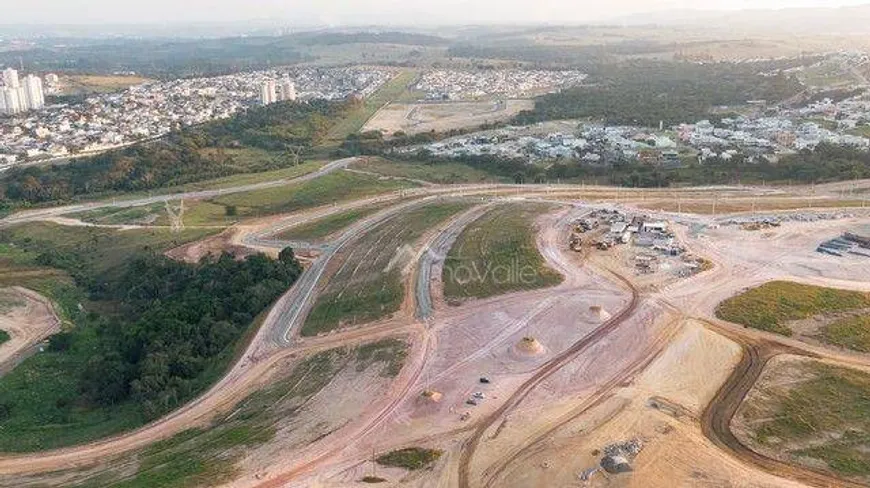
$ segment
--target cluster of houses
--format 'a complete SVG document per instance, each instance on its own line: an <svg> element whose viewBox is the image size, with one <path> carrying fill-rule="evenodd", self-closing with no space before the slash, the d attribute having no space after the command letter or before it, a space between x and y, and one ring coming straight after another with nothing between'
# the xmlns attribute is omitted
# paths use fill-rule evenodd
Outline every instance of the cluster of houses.
<svg viewBox="0 0 870 488"><path fill-rule="evenodd" d="M136 85L121 92L91 96L79 103L47 106L43 109L8 117L0 117L0 170L22 161L71 157L76 154L90 154L165 135L174 129L228 117L259 102L260 88L265 80L274 79L278 70L240 73L215 77L182 79ZM367 68L292 68L280 71L293 79L300 99L341 99L353 95L368 96L393 77L393 72L387 69Z"/></svg>
<svg viewBox="0 0 870 488"><path fill-rule="evenodd" d="M526 98L557 90L562 88L581 84L587 75L582 72L574 70L556 71L538 70L432 70L424 73L419 79L414 88L423 93L426 100L473 100L496 96L506 98Z"/></svg>

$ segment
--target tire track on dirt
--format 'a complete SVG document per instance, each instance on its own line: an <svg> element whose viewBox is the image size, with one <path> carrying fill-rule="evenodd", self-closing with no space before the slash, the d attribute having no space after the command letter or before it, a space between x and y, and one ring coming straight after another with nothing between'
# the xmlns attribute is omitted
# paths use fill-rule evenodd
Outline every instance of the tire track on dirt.
<svg viewBox="0 0 870 488"><path fill-rule="evenodd" d="M838 477L832 474L781 461L767 456L752 449L740 442L731 430L732 419L750 391L754 387L769 361L778 355L788 354L815 358L819 357L807 352L770 341L751 339L731 331L726 331L711 321L701 320L717 332L738 343L743 349L741 360L704 411L701 418L701 426L704 436L721 449L731 454L740 461L782 478L793 480L818 488L867 488L865 484Z"/></svg>
<svg viewBox="0 0 870 488"><path fill-rule="evenodd" d="M476 450L479 446L482 438L486 431L507 413L515 408L542 382L570 362L580 354L615 330L629 317L635 312L639 304L639 294L635 286L627 279L609 270L611 275L628 288L631 294L631 298L628 305L603 324L582 338L565 351L540 367L534 375L527 380L495 411L478 424L471 437L463 444L460 456L458 484L459 488L470 488L470 464Z"/></svg>

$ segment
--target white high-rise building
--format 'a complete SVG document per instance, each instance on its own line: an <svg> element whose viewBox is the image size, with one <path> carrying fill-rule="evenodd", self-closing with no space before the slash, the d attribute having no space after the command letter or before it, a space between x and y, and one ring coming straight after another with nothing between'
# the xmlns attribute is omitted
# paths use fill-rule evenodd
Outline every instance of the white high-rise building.
<svg viewBox="0 0 870 488"><path fill-rule="evenodd" d="M26 101L26 108L29 110L35 110L42 109L45 105L45 101L42 80L37 76L30 74L25 77L23 89L24 89Z"/></svg>
<svg viewBox="0 0 870 488"><path fill-rule="evenodd" d="M21 95L23 91L22 87L14 88L6 86L0 90L0 95L3 99L3 113L12 115L20 113L25 110L24 104Z"/></svg>
<svg viewBox="0 0 870 488"><path fill-rule="evenodd" d="M2 73L3 86L0 90L0 113L15 115L29 110L40 109L44 107L45 103L43 84L42 80L38 77L32 74L25 77L22 84L17 71L11 68L6 68Z"/></svg>
<svg viewBox="0 0 870 488"><path fill-rule="evenodd" d="M8 88L17 88L20 86L19 82L19 78L17 70L10 68L8 68L3 71L3 78L4 86Z"/></svg>
<svg viewBox="0 0 870 488"><path fill-rule="evenodd" d="M280 100L285 101L294 101L297 99L297 95L294 83L290 80L289 75L285 74L281 81L280 86Z"/></svg>
<svg viewBox="0 0 870 488"><path fill-rule="evenodd" d="M276 81L270 80L261 85L261 102L263 106L268 105L274 103L278 100L276 90Z"/></svg>

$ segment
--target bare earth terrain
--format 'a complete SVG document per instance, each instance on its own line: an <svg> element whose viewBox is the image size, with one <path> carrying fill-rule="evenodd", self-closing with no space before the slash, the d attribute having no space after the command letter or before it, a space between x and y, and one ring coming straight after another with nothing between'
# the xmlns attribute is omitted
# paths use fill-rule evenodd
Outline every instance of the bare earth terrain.
<svg viewBox="0 0 870 488"><path fill-rule="evenodd" d="M19 361L28 355L43 341L51 335L60 331L60 321L55 314L49 301L37 293L20 287L0 289L0 329L6 332L10 336L9 340L0 344L0 375L12 368Z"/></svg>
<svg viewBox="0 0 870 488"><path fill-rule="evenodd" d="M870 214L837 187L776 189L744 187L647 191L571 186L472 185L452 187L434 185L403 194L332 205L294 214L245 221L216 237L172 251L173 258L192 260L221 249L276 252L288 244L310 252L305 274L274 306L238 363L199 399L141 429L86 445L41 453L0 456L0 486L23 486L64 480L87 481L125 465L143 448L193 427L208 428L212 419L230 419L244 398L285 378L289 369L324 351L347 350L392 337L407 345L407 353L393 377L374 367L344 367L275 427L275 437L236 453L233 475L221 484L242 487L364 487L360 480L375 471L385 486L452 487L609 486L639 487L710 486L768 487L861 486L831 473L755 451L731 427L734 416L769 362L785 357L823 358L827 364L870 370L869 356L751 329L716 319L715 306L744 289L775 279L870 292L870 258L856 255L837 257L815 252L819 243L870 221ZM356 241L420 204L478 197L470 208L447 219L400 253L414 261L402 271L404 299L399 311L384 319L311 337L299 335L308 313ZM553 202L535 218L536 246L548 266L565 277L560 285L449 305L444 299L440 274L444 254L462 230L473 227L488 205ZM567 249L571 223L597 209L641 209L636 211L667 222L680 246L711 265L695 273L679 273L675 263L650 274L639 275L632 265L639 252L628 244L608 251ZM287 243L274 237L288 228L371 203L384 206L317 243ZM45 337L50 310L30 300L26 313L19 307L0 318L0 329L32 339L17 339L15 351ZM374 465L373 455L410 447L437 449L443 454L424 470ZM785 219L780 226L751 231L729 221L763 211L826 216L821 220ZM812 209L789 203L811 194L849 209ZM64 213L41 212L12 217L11 222L54 218ZM630 465L630 470L602 469L603 457ZM691 208L665 206L675 198L692 202Z"/></svg>
<svg viewBox="0 0 870 488"><path fill-rule="evenodd" d="M531 110L534 106L533 100L498 100L497 101L467 102L390 103L377 112L365 125L361 131L380 131L389 136L399 131L410 135L432 131L441 132L508 120L523 110Z"/></svg>

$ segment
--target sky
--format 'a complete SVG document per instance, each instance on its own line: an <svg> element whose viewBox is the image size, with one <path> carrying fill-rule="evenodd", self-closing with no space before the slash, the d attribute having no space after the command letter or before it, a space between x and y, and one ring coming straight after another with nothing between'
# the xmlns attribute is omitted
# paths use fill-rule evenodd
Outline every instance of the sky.
<svg viewBox="0 0 870 488"><path fill-rule="evenodd" d="M743 9L805 7L830 7L865 4L870 0L485 0L153 0L141 1L119 0L0 0L1 24L73 24L219 22L266 20L300 26L383 25L405 25L543 23L559 24L601 21L632 14L674 9L729 10Z"/></svg>

